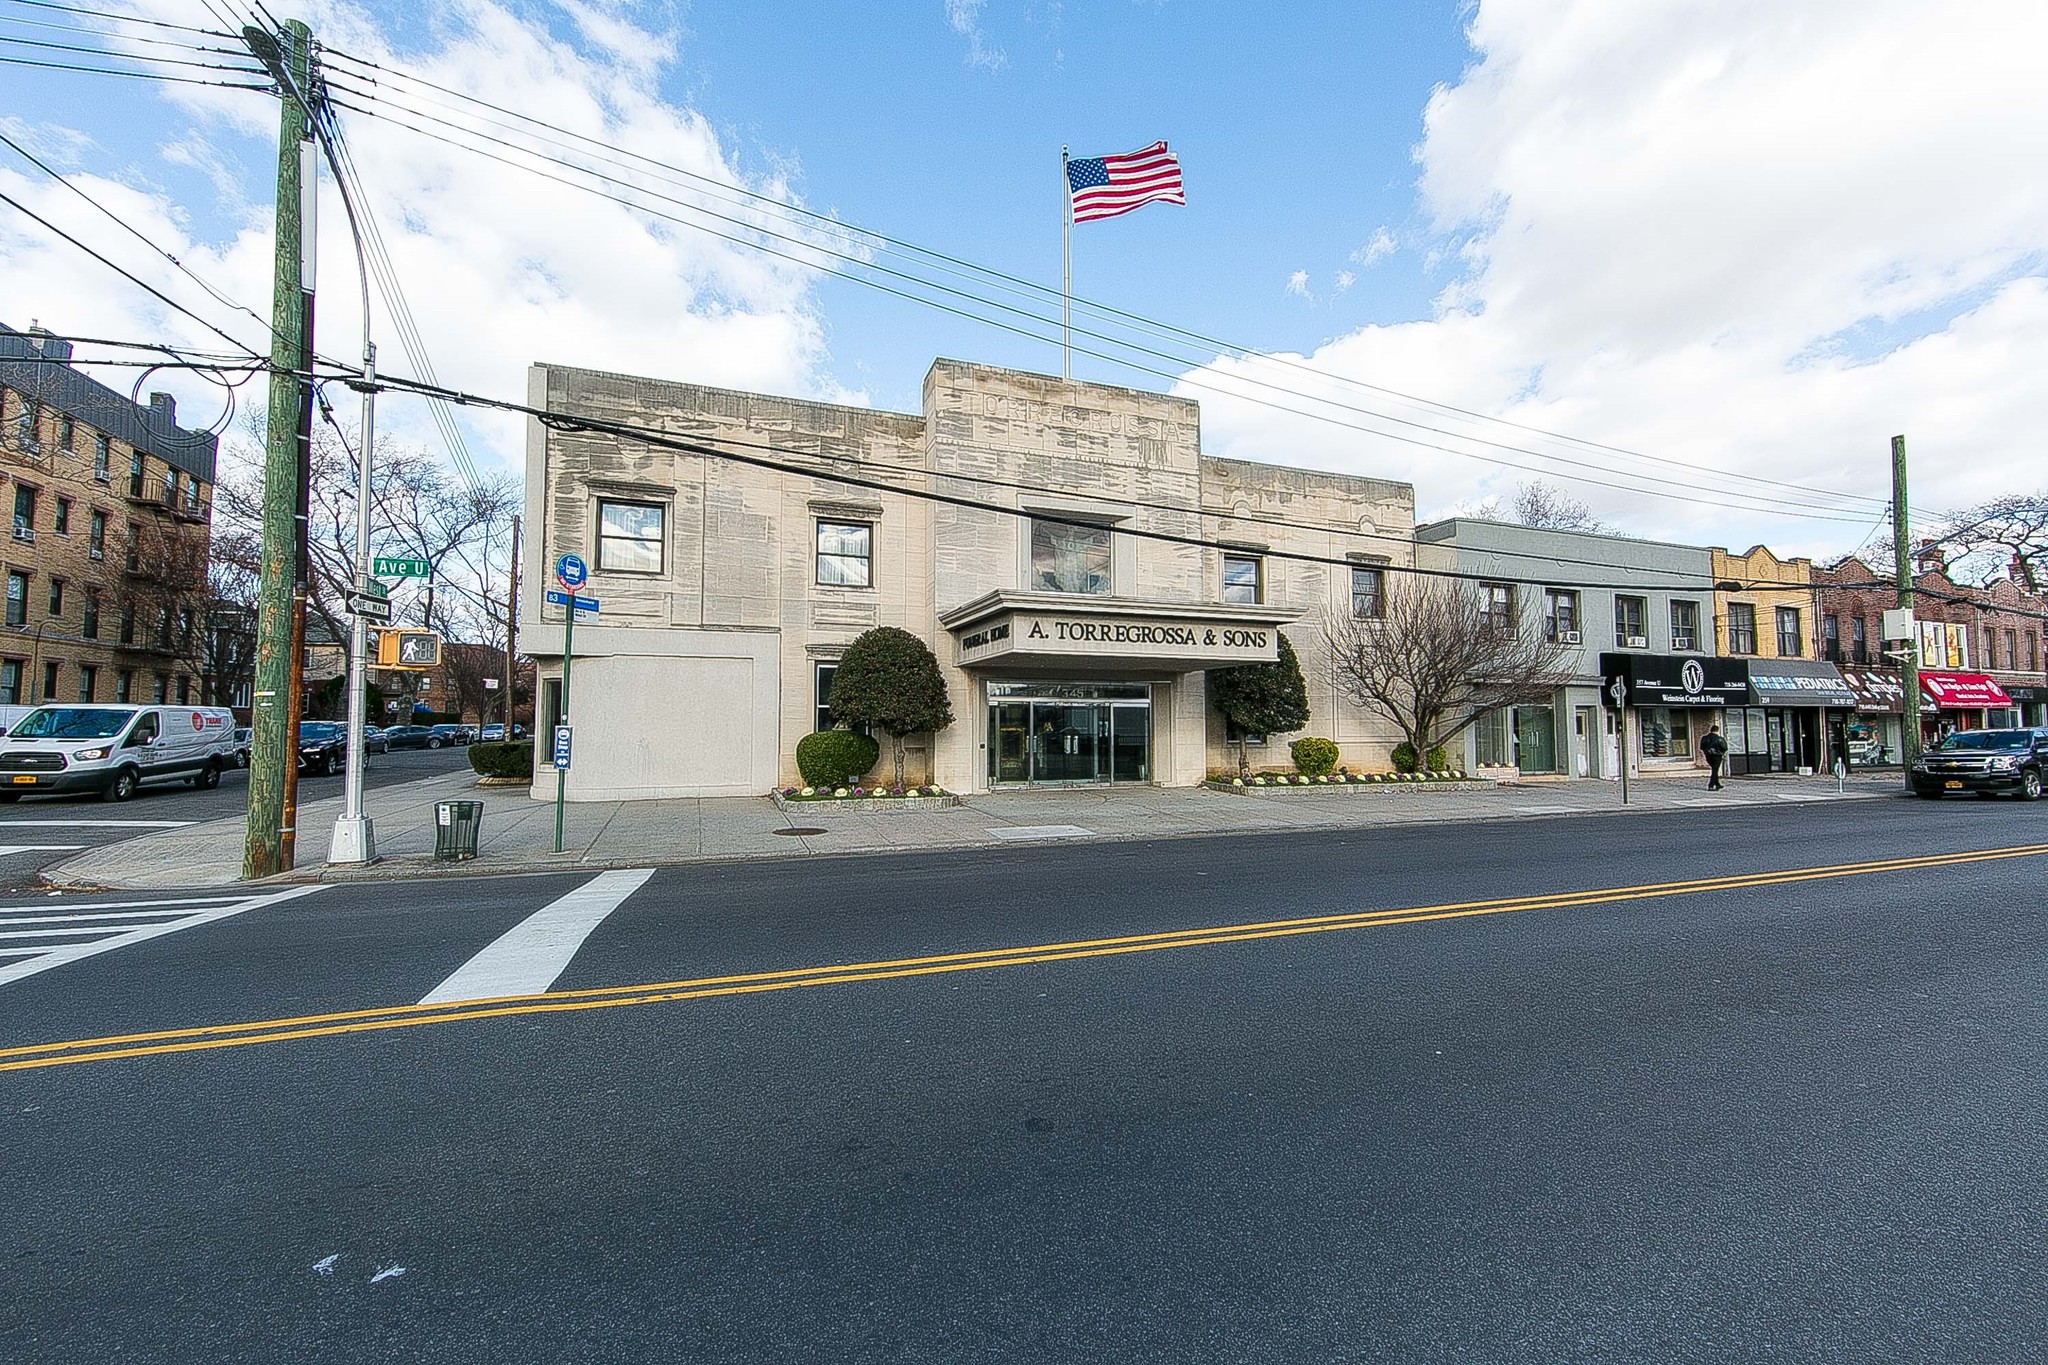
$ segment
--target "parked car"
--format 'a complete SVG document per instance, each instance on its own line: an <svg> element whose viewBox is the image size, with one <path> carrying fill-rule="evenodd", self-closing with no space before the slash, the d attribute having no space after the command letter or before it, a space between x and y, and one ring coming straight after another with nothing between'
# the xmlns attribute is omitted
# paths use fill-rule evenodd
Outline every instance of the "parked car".
<svg viewBox="0 0 2048 1365"><path fill-rule="evenodd" d="M234 761L232 713L225 708L158 705L87 705L39 706L15 721L0 748L0 802L13 802L23 795L51 792L95 792L110 801L126 801L144 784L178 780L197 788L217 787L221 772Z"/></svg>
<svg viewBox="0 0 2048 1365"><path fill-rule="evenodd" d="M445 723L430 727L426 747L433 749L463 745L469 742L464 732L466 727L450 723Z"/></svg>
<svg viewBox="0 0 2048 1365"><path fill-rule="evenodd" d="M493 723L482 726L479 736L481 742L502 742L505 737L505 726L500 723Z"/></svg>
<svg viewBox="0 0 2048 1365"><path fill-rule="evenodd" d="M383 732L383 738L389 751L429 748L429 727L412 725L401 725L386 728Z"/></svg>
<svg viewBox="0 0 2048 1365"><path fill-rule="evenodd" d="M1914 795L1935 800L1946 794L1967 791L1985 794L2009 794L2025 800L2039 800L2044 788L2044 772L2048 772L2048 728L1961 731L1947 736L1913 762L1909 776Z"/></svg>
<svg viewBox="0 0 2048 1365"><path fill-rule="evenodd" d="M331 722L303 722L298 729L299 769L304 776L326 776L342 770L346 765L347 731L345 726Z"/></svg>
<svg viewBox="0 0 2048 1365"><path fill-rule="evenodd" d="M253 730L249 727L238 727L233 732L233 741L236 765L245 769L250 766L253 741Z"/></svg>
<svg viewBox="0 0 2048 1365"><path fill-rule="evenodd" d="M389 752L382 727L366 725L363 730L364 753L384 753Z"/></svg>

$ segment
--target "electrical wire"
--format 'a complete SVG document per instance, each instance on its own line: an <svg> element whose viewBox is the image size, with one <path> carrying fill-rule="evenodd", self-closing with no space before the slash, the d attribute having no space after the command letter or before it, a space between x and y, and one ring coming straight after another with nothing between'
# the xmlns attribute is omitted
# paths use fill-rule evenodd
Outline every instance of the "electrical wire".
<svg viewBox="0 0 2048 1365"><path fill-rule="evenodd" d="M90 17L95 19L224 38L232 35L174 22L74 6L47 0L0 0L5 3L25 8L61 12Z"/></svg>
<svg viewBox="0 0 2048 1365"><path fill-rule="evenodd" d="M967 272L1018 292L1049 299L1062 296L1051 287L870 229L863 228L774 197L663 162L432 81L402 69L374 62L337 49L325 49L325 55L506 115L677 176L739 194L782 215L808 218L829 230L939 262L956 274ZM1655 456L1485 414L1326 371L1306 363L1272 355L1210 335L1164 323L1077 296L1071 302L1078 308L1122 321L1154 335L1184 338L1238 358L1280 366L1328 381L1394 398L1400 401L1514 429L1588 449L1699 473L1698 463ZM1750 482L1818 496L1876 504L1883 498L1753 476L1735 476ZM453 110L454 106L411 92L402 92L417 100ZM565 148L567 144L528 132L527 136ZM473 118L509 130L509 125L468 113ZM355 79L381 84L375 75L353 74ZM395 105L419 117L432 117L421 110ZM734 203L729 197L714 195L720 202Z"/></svg>
<svg viewBox="0 0 2048 1365"><path fill-rule="evenodd" d="M0 34L0 43L43 50L99 56L118 60L149 63L175 67L224 71L240 74L263 74L256 68L183 58L160 57L150 54L126 52L99 47L50 42L41 40L21 38Z"/></svg>
<svg viewBox="0 0 2048 1365"><path fill-rule="evenodd" d="M1325 414L1293 408L1174 372L1153 367L1085 347L1072 348L1081 353L1177 383L1390 440L1451 455L1644 496L1658 497L1706 506L1815 520L1861 522L1867 514L1839 515L1833 510L1815 510L1810 504L1790 505L1765 495L1734 492L1716 499L1679 492L1666 492L1543 468L1452 447ZM396 118L341 101L334 101L335 106L376 118L433 140L605 199L632 210L700 231L744 248L827 273L932 308L1048 344L1056 344L1056 338L944 304L848 271L824 265L731 233L720 232L608 192L436 134ZM1524 453L1540 459L1589 468L1603 468L1585 462L1436 428L1292 390L1280 390L1295 397L1363 413L1377 420L1423 429L1446 437ZM801 247L928 288L1015 313L1051 327L1053 320L882 266L812 243L800 243ZM484 134L469 134L611 184L619 183L590 168L573 165ZM639 186L628 186L633 192L672 202L688 211L724 220L725 216ZM1649 475L1637 475L1640 480L1683 488L1697 488L1699 480L1680 481ZM1103 340L1180 363L1186 360L1109 338ZM787 236L746 224L740 226L788 241ZM1247 377L1240 381L1268 389L1280 387ZM1084 335L1101 336L1077 328Z"/></svg>
<svg viewBox="0 0 2048 1365"><path fill-rule="evenodd" d="M0 56L0 64L50 70L147 80L162 83L208 86L229 89L246 89L267 91L273 88L267 83L255 84L182 76L159 72L112 69L77 64L50 62L24 58Z"/></svg>

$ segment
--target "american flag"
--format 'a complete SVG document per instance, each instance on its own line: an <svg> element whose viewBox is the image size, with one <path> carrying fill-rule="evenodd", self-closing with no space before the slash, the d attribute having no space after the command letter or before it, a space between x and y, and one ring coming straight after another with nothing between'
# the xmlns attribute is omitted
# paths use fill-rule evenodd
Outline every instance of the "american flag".
<svg viewBox="0 0 2048 1365"><path fill-rule="evenodd" d="M1070 158L1066 165L1074 223L1120 215L1153 201L1186 204L1179 162L1163 140L1131 153L1094 158Z"/></svg>

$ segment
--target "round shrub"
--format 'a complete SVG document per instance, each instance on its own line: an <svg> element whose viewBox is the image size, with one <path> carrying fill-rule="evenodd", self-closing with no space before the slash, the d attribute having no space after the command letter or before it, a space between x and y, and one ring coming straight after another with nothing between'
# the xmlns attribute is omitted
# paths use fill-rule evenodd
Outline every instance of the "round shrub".
<svg viewBox="0 0 2048 1365"><path fill-rule="evenodd" d="M1439 746L1429 750L1426 756L1426 768L1431 772L1437 773L1449 771L1450 765L1446 748Z"/></svg>
<svg viewBox="0 0 2048 1365"><path fill-rule="evenodd" d="M474 771L486 777L531 779L533 771L534 743L529 740L520 741L477 743L467 747L467 757Z"/></svg>
<svg viewBox="0 0 2048 1365"><path fill-rule="evenodd" d="M1418 753L1412 744L1404 740L1392 749L1391 760L1397 772L1405 774L1417 771L1421 765Z"/></svg>
<svg viewBox="0 0 2048 1365"><path fill-rule="evenodd" d="M800 773L807 786L834 788L848 784L873 768L880 756L879 744L872 737L848 730L831 730L811 733L797 743L795 758Z"/></svg>
<svg viewBox="0 0 2048 1365"><path fill-rule="evenodd" d="M1289 747L1295 766L1300 773L1315 777L1326 776L1335 769L1340 753L1338 745L1329 739L1311 736L1295 740Z"/></svg>

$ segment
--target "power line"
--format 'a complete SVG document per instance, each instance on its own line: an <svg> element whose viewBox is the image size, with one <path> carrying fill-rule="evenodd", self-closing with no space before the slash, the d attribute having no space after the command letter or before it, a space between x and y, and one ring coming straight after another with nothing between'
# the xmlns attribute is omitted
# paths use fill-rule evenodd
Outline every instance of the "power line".
<svg viewBox="0 0 2048 1365"><path fill-rule="evenodd" d="M6 3L28 8L69 13L106 21L227 38L233 35L173 22L57 3L52 0L3 0Z"/></svg>
<svg viewBox="0 0 2048 1365"><path fill-rule="evenodd" d="M938 261L980 277L1000 282L1018 292L1049 299L1060 296L1051 287L867 228L863 228L765 194L666 163L432 81L399 68L384 65L335 49L327 49L328 54L367 70L382 73L543 128L709 186L738 193L781 214L809 219L837 233L881 243L889 248ZM1181 337L1238 357L1295 370L1330 381L1476 420L1492 423L1586 448L1698 473L1697 463L1651 455L1520 423L1340 375L1212 336L1078 297L1072 302L1099 315L1122 320L1152 335ZM1844 492L1751 475L1730 477L1812 495L1877 504L1885 500L1871 495ZM412 93L410 97L451 110L455 107ZM421 110L396 105L417 117L432 118ZM509 126L471 114L472 118L504 128ZM374 74L355 77L379 85ZM389 98L368 92L354 92L370 98ZM1540 458L1555 458L1544 452L1528 452ZM1457 439L1486 440L1458 433ZM1177 358L1178 363L1205 363Z"/></svg>
<svg viewBox="0 0 2048 1365"><path fill-rule="evenodd" d="M271 90L270 84L253 84L175 75L161 72L112 69L77 64L52 62L23 58L0 56L0 64L61 71L147 80L162 83L198 85L230 89Z"/></svg>
<svg viewBox="0 0 2048 1365"><path fill-rule="evenodd" d="M0 34L0 43L43 50L100 56L118 60L149 63L177 67L225 71L240 74L263 74L255 68L182 58L161 57L150 54L126 52L99 47L59 43L16 37ZM221 51L218 49L190 49L194 51Z"/></svg>
<svg viewBox="0 0 2048 1365"><path fill-rule="evenodd" d="M1804 520L1861 521L1868 514L1838 515L1836 509L1815 510L1809 505L1779 505L1785 501L1765 495L1736 492L1715 499L1678 492L1667 493L1603 479L1540 468L1408 436L1321 413L1307 411L1085 347L1076 347L1081 353L1177 383L1409 445L1541 475L1549 475L1638 495L1773 515L1794 516ZM613 202L629 209L700 231L744 248L827 273L926 306L1051 345L1054 338L896 288L864 276L786 252L745 237L719 231L642 204L632 202L602 188L574 181L480 148L461 143L393 117L336 100L335 106L382 120L416 134ZM1587 462L1527 449L1422 424L1314 395L1306 395L1255 379L1238 377L1236 381L1356 412L1378 420L1427 431L1451 439L1485 445L1559 463L1599 469ZM960 297L979 305L1001 309L1051 327L1054 320L839 252L815 242L798 242L801 250L827 255L925 288ZM621 183L591 168L564 162L528 148L450 124L466 134L613 185ZM631 191L678 205L687 211L728 222L737 221L697 205L638 186L627 186ZM1195 362L1077 328L1085 335L1183 365ZM1681 481L1650 475L1637 475L1644 481L1671 485L1676 488L1696 488L1699 480ZM735 224L778 240L792 241L787 235L751 224Z"/></svg>

